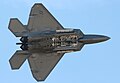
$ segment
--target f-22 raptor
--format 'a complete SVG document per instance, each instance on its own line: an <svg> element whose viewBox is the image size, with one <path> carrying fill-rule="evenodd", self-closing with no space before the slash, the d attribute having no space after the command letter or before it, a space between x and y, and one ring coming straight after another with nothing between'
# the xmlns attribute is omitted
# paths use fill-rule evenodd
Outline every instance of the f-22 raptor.
<svg viewBox="0 0 120 83"><path fill-rule="evenodd" d="M105 41L109 39L109 37L101 35L86 35L79 29L65 29L41 3L35 3L32 8L30 13L28 23L27 25L23 25L17 18L11 18L10 21L9 26L9 30L17 37L21 37L20 39L21 43L17 43L15 44L20 45L21 50L17 50L13 56L11 57L9 61L12 69L19 69L21 66L26 60L27 59L29 63L30 67L32 73L34 78L38 81L44 81L46 78L56 65L63 56L66 53L71 52L80 51L83 46L87 44L91 44Z"/></svg>

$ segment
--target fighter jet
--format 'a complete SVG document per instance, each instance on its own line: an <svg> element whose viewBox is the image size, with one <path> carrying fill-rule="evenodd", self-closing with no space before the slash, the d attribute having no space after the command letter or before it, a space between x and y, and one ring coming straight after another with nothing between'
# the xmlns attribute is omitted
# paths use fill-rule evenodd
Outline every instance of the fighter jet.
<svg viewBox="0 0 120 83"><path fill-rule="evenodd" d="M10 21L8 28L16 37L21 37L20 40L21 42L15 44L20 45L21 50L17 50L14 54L10 59L9 61L12 69L15 70L15 69L19 69L23 63L27 60L28 60L33 77L38 81L44 81L59 61L63 56L66 53L78 51L80 51L84 45L89 44L97 43L105 41L111 38L101 35L87 35L83 33L80 29L67 29L62 26L53 16L41 3L35 3L31 9L31 11L29 17L28 23L27 25L23 25L17 18L11 18Z"/></svg>

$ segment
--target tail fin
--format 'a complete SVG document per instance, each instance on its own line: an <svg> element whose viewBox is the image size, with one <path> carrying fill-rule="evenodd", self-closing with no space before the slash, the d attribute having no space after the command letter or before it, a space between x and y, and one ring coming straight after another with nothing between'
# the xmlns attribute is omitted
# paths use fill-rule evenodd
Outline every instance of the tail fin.
<svg viewBox="0 0 120 83"><path fill-rule="evenodd" d="M9 26L10 27L8 27L11 32L17 37L19 37L23 36L26 31L27 33L27 31L24 25L16 18L12 18L11 20L10 18Z"/></svg>
<svg viewBox="0 0 120 83"><path fill-rule="evenodd" d="M17 50L13 56L11 57L9 61L12 69L19 69L25 61L29 56L30 55L28 51Z"/></svg>

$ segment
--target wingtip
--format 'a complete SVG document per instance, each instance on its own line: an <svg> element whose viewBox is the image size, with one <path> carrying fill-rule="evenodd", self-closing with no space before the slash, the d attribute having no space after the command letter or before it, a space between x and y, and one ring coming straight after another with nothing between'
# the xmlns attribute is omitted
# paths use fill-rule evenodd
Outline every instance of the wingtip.
<svg viewBox="0 0 120 83"><path fill-rule="evenodd" d="M34 8L36 6L44 5L41 3L36 3L31 7Z"/></svg>

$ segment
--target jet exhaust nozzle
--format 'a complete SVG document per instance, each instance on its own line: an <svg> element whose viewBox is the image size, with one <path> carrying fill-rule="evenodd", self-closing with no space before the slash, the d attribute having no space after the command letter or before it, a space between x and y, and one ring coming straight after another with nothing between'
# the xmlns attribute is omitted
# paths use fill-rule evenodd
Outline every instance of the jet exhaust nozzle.
<svg viewBox="0 0 120 83"><path fill-rule="evenodd" d="M28 42L28 37L21 37L20 41L24 43Z"/></svg>
<svg viewBox="0 0 120 83"><path fill-rule="evenodd" d="M25 51L26 50L28 50L28 37L21 37L20 41L22 42L20 43L16 43L16 45L21 45L20 48Z"/></svg>
<svg viewBox="0 0 120 83"><path fill-rule="evenodd" d="M28 50L28 45L27 44L23 44L19 47L23 50Z"/></svg>

